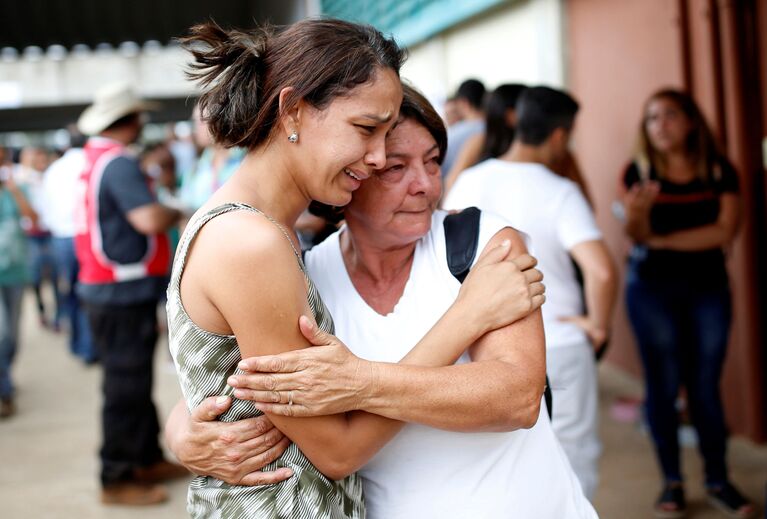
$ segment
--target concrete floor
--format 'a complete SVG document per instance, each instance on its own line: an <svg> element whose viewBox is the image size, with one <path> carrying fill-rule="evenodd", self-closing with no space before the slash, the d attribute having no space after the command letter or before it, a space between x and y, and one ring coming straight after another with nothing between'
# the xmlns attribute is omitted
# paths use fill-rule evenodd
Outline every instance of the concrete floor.
<svg viewBox="0 0 767 519"><path fill-rule="evenodd" d="M14 373L18 391L18 414L9 420L0 421L0 519L35 518L118 519L132 517L147 519L187 518L185 511L186 482L177 482L170 487L171 499L164 505L137 509L103 506L98 501L97 467L100 369L96 366L86 368L68 353L64 334L54 334L38 326L32 300L25 301L21 346ZM640 519L652 517L651 505L659 489L656 466L649 440L635 423L615 421L611 416L616 398L641 395L641 385L607 366L600 367L602 413L601 428L604 450L601 465L601 484L595 499L595 506L603 519ZM767 480L767 449L737 438L731 441L729 455L732 477L742 490L763 507ZM684 449L684 464L688 478L689 517L701 519L725 517L709 507L703 498L700 461L694 449ZM165 417L180 395L173 368L163 342L158 349L155 385L156 402L161 416Z"/></svg>

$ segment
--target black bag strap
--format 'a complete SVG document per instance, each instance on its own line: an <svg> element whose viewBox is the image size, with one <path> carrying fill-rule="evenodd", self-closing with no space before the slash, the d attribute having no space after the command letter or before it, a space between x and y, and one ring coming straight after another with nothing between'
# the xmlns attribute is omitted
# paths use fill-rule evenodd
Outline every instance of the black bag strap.
<svg viewBox="0 0 767 519"><path fill-rule="evenodd" d="M449 270L462 284L468 274L477 252L481 211L475 207L469 207L460 212L446 216L443 224L445 232L446 246L446 253Z"/></svg>
<svg viewBox="0 0 767 519"><path fill-rule="evenodd" d="M443 224L445 233L447 263L451 274L462 284L468 274L477 252L479 236L481 211L475 207L469 207L458 213L451 214L445 217ZM544 397L547 407L548 417L552 419L553 398L548 377L546 374L546 384L544 390Z"/></svg>

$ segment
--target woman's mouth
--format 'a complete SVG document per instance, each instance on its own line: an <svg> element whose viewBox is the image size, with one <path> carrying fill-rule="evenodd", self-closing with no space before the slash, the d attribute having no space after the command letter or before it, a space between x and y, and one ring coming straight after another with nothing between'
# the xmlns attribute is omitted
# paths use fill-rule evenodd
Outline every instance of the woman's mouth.
<svg viewBox="0 0 767 519"><path fill-rule="evenodd" d="M343 172L352 178L358 181L362 181L364 179L362 178L350 170L351 169L346 168Z"/></svg>

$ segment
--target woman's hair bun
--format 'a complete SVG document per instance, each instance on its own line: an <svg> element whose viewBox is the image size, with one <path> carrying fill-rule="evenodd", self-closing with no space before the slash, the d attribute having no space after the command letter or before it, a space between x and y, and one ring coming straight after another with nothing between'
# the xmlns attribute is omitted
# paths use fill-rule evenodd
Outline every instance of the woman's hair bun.
<svg viewBox="0 0 767 519"><path fill-rule="evenodd" d="M226 146L241 146L252 150L268 139L284 113L289 111L302 100L321 110L334 99L371 80L377 69L388 68L398 73L405 55L393 39L385 37L375 27L334 19L307 19L282 27L261 26L249 31L225 30L212 21L192 27L189 35L179 40L194 57L187 75L200 83L203 89L199 104L201 112L215 141ZM292 88L280 103L280 93L287 87Z"/></svg>

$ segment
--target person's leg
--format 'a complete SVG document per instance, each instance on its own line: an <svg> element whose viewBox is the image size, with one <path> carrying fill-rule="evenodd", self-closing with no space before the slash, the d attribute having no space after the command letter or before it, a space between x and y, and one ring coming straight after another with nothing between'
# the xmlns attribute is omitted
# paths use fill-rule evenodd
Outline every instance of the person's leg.
<svg viewBox="0 0 767 519"><path fill-rule="evenodd" d="M133 479L135 468L153 463L162 458L158 441L159 425L155 409L151 399L153 356L157 336L154 303L127 307L88 307L93 333L104 369L102 421L103 441L100 453L102 463L101 480L104 487Z"/></svg>
<svg viewBox="0 0 767 519"><path fill-rule="evenodd" d="M11 380L10 372L12 360L15 352L15 344L12 339L10 326L11 316L11 311L10 304L11 296L10 292L13 287L5 286L0 286L0 398L5 399L10 399L13 394L13 388Z"/></svg>
<svg viewBox="0 0 767 519"><path fill-rule="evenodd" d="M42 274L42 280L49 280L53 291L54 301L53 328L58 331L60 328L62 317L64 317L64 307L58 285L58 266L54 254L51 236L46 236L41 238L41 252Z"/></svg>
<svg viewBox="0 0 767 519"><path fill-rule="evenodd" d="M97 357L91 337L87 316L83 308L76 291L78 279L79 267L74 248L74 240L70 238L53 238L53 249L56 259L62 305L70 324L70 348L73 353L87 362L94 362Z"/></svg>
<svg viewBox="0 0 767 519"><path fill-rule="evenodd" d="M673 295L673 289L665 290L661 287L629 276L626 293L628 315L639 346L643 366L646 389L645 410L647 419L664 479L669 483L682 481L679 457L678 432L678 416L676 405L680 384L679 344L680 338Z"/></svg>
<svg viewBox="0 0 767 519"><path fill-rule="evenodd" d="M721 486L728 480L725 459L727 432L720 394L720 379L728 340L731 317L730 300L727 290L691 294L689 303L694 334L690 343L689 374L687 384L688 401L691 419L697 430L700 450L705 462L706 486Z"/></svg>
<svg viewBox="0 0 767 519"><path fill-rule="evenodd" d="M598 434L598 396L596 367L593 348L587 343L557 348L547 350L547 370L552 388L554 405L552 419L552 427L569 460L571 465L581 484L585 496L591 501L598 484L598 461L601 450Z"/></svg>
<svg viewBox="0 0 767 519"><path fill-rule="evenodd" d="M46 317L45 306L41 290L42 274L42 257L40 240L36 237L29 237L27 240L27 250L30 278L30 282L35 296L36 304L38 311L38 318L43 327L48 325Z"/></svg>
<svg viewBox="0 0 767 519"><path fill-rule="evenodd" d="M2 416L8 416L13 413L13 403L14 389L11 377L11 369L18 346L19 326L21 306L23 294L23 285L0 286L0 400L2 400Z"/></svg>
<svg viewBox="0 0 767 519"><path fill-rule="evenodd" d="M70 345L70 351L77 355L78 353L74 320L74 313L75 311L73 307L77 300L74 291L74 281L76 281L77 271L77 262L71 260L69 252L69 246L70 238L52 238L51 243L51 248L56 265L57 279L56 285L60 297L59 306L59 310L69 323Z"/></svg>
<svg viewBox="0 0 767 519"><path fill-rule="evenodd" d="M731 317L731 302L729 292L725 287L720 290L690 291L690 310L693 333L690 352L690 367L687 384L690 415L698 433L700 451L705 461L706 484L709 500L717 507L736 517L751 517L755 508L728 480L726 457L727 429L720 394L720 379L728 340Z"/></svg>

